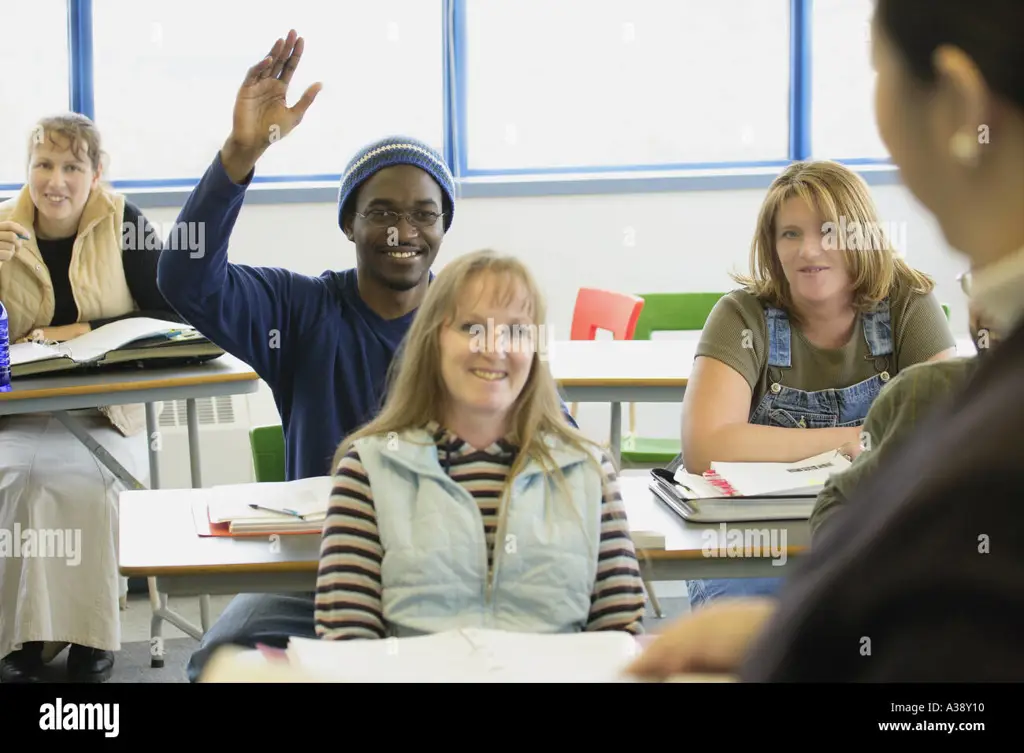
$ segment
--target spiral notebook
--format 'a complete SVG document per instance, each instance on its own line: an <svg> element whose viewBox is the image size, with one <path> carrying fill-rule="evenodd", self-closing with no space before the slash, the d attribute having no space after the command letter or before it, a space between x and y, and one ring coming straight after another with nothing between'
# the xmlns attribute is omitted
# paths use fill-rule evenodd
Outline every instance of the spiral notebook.
<svg viewBox="0 0 1024 753"><path fill-rule="evenodd" d="M174 322L143 317L135 317L112 322L73 339L58 343L31 342L12 344L10 348L11 377L15 378L40 374L127 364L184 363L199 362L222 356L225 352L203 336L193 327Z"/></svg>
<svg viewBox="0 0 1024 753"><path fill-rule="evenodd" d="M712 462L710 471L702 475L690 474L680 467L673 475L663 469L653 469L649 488L666 506L689 522L708 523L778 520L806 520L811 516L819 494L831 475L845 471L852 463L835 450L793 463L758 463Z"/></svg>

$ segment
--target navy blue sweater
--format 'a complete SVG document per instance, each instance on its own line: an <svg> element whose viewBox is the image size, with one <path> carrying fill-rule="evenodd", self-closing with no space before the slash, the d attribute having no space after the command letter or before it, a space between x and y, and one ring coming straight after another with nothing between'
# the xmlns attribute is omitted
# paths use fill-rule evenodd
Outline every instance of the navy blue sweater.
<svg viewBox="0 0 1024 753"><path fill-rule="evenodd" d="M373 418L381 406L388 367L416 312L387 321L369 308L358 294L356 270L327 271L315 278L276 267L256 267L228 262L228 243L252 175L241 186L232 182L225 172L218 154L178 215L178 223L205 222L205 247L201 256L171 247L162 254L158 269L158 285L163 296L183 318L218 346L247 363L269 386L282 419L286 449L286 478L290 480L331 474L330 462L342 438ZM563 408L570 422L576 426L563 402Z"/></svg>

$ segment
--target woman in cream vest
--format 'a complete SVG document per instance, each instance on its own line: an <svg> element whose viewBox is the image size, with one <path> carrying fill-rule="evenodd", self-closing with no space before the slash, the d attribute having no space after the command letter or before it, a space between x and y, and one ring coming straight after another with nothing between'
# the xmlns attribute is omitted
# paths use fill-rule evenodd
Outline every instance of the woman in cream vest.
<svg viewBox="0 0 1024 753"><path fill-rule="evenodd" d="M454 259L434 280L408 334L380 417L343 441L334 460L335 481L323 535L315 608L316 633L326 639L403 637L469 627L540 633L616 630L639 634L645 605L642 582L613 464L603 450L566 423L546 361L543 339L544 304L532 277L518 260L484 251Z"/></svg>
<svg viewBox="0 0 1024 753"><path fill-rule="evenodd" d="M45 413L0 418L0 531L23 542L43 531L62 531L68 544L65 558L40 557L21 547L0 558L0 682L38 681L43 665L70 643L67 665L72 681L101 682L109 677L120 642L119 598L126 594L126 582L117 572L117 496L123 485L59 422ZM180 321L156 288L156 267L162 245L137 209L101 184L101 140L93 123L82 115L68 114L40 120L29 140L28 182L17 196L0 204L0 298L8 312L11 343L28 339L64 342L117 319L138 315ZM82 413L77 417L135 478L148 479L148 459L143 406L117 406Z"/></svg>

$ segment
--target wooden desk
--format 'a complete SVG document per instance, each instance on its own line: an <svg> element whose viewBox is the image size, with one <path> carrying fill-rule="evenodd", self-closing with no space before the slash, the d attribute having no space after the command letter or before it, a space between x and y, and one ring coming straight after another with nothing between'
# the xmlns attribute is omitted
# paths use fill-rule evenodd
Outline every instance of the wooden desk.
<svg viewBox="0 0 1024 753"><path fill-rule="evenodd" d="M197 496L190 490L124 491L120 497L120 567L122 575L156 577L160 592L175 595L295 592L312 592L315 587L321 537L315 535L230 538L198 537L192 515L192 505ZM673 514L647 489L647 473L622 476L622 490L632 530L657 531L666 535L666 550L645 550L640 554L647 578L652 581L683 580L694 578L778 576L809 545L810 535L806 520L750 526L728 525L728 529L762 551L739 552L739 556L708 556L711 549L720 554L719 541L723 529L716 525L689 525ZM770 543L787 544L773 559Z"/></svg>

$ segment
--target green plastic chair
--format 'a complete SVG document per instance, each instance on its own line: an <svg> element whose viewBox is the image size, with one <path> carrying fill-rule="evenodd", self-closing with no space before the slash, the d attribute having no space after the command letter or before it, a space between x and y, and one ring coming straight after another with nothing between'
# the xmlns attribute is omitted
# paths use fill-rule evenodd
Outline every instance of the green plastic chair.
<svg viewBox="0 0 1024 753"><path fill-rule="evenodd" d="M654 332L681 331L702 331L713 307L725 293L710 293L668 293L638 294L645 302L634 332L634 340L649 340ZM631 464L664 466L673 461L681 452L680 438L653 438L637 436L636 421L636 404L630 403L629 432L623 437L620 454L623 465Z"/></svg>
<svg viewBox="0 0 1024 753"><path fill-rule="evenodd" d="M265 426L255 427L250 430L250 440L254 469L257 482L285 482L285 445L282 425Z"/></svg>

